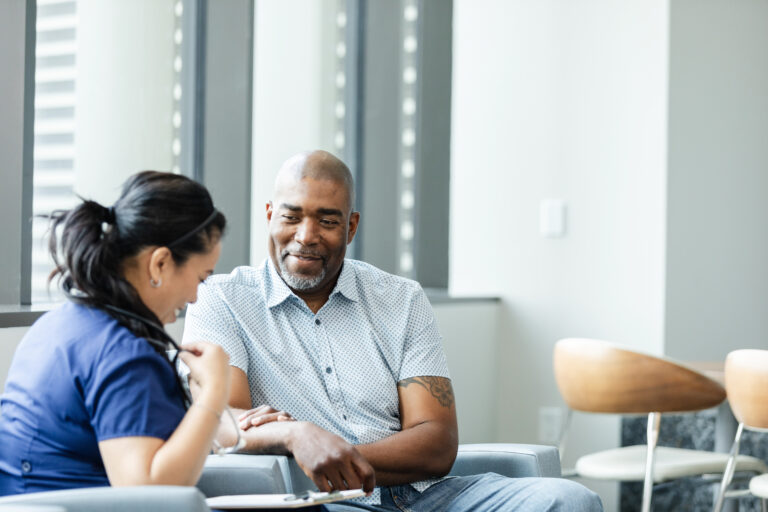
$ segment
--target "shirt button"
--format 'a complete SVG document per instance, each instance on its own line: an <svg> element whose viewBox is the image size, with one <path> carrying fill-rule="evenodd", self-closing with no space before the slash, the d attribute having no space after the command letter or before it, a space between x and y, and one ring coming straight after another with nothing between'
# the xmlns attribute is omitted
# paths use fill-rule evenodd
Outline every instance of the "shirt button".
<svg viewBox="0 0 768 512"><path fill-rule="evenodd" d="M344 413L343 418L345 420L347 420L347 417Z"/></svg>
<svg viewBox="0 0 768 512"><path fill-rule="evenodd" d="M320 319L315 319L315 323L316 325L320 325L321 323Z"/></svg>
<svg viewBox="0 0 768 512"><path fill-rule="evenodd" d="M31 464L27 461L25 459L21 464L21 468L23 473L27 473L31 472L32 468Z"/></svg>
<svg viewBox="0 0 768 512"><path fill-rule="evenodd" d="M332 374L332 369L331 367L327 367L326 369L326 373L330 374L331 372Z"/></svg>

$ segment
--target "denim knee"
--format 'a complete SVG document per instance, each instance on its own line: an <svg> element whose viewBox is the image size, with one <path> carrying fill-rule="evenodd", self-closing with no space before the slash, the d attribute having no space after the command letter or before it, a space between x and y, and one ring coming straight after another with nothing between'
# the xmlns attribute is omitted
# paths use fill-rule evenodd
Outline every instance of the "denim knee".
<svg viewBox="0 0 768 512"><path fill-rule="evenodd" d="M552 497L552 506L547 510L556 511L583 512L601 512L603 508L600 497L594 492L580 484L566 479L548 479L547 486L547 491Z"/></svg>

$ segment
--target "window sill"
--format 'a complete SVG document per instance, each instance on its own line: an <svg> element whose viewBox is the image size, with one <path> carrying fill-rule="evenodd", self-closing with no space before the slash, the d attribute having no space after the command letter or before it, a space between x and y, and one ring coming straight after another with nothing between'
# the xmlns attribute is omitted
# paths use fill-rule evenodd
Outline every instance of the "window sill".
<svg viewBox="0 0 768 512"><path fill-rule="evenodd" d="M466 303L489 302L499 302L501 298L492 296L453 296L448 293L447 289L437 288L426 288L425 292L431 304L459 304Z"/></svg>
<svg viewBox="0 0 768 512"><path fill-rule="evenodd" d="M0 328L21 327L30 326L43 314L56 306L56 304L47 303L45 304L39 304L31 306L13 305L0 305Z"/></svg>
<svg viewBox="0 0 768 512"><path fill-rule="evenodd" d="M29 306L13 305L0 305L0 328L23 327L27 327L31 325L41 316L58 305L58 303L46 303ZM497 302L501 299L497 297L487 296L472 297L468 296L460 297L449 295L446 289L427 288L425 291L431 304L435 305L486 302Z"/></svg>

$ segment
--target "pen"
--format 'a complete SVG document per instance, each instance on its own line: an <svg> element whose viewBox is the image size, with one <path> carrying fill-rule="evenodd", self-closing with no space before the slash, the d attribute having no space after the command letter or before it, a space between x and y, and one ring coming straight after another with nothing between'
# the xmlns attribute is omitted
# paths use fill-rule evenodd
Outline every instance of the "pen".
<svg viewBox="0 0 768 512"><path fill-rule="evenodd" d="M311 498L315 497L319 497L324 494L323 498L332 498L341 495L340 491L336 491L329 493L317 493L308 490L301 493L289 495L284 498L284 501L288 501L301 500L305 501Z"/></svg>

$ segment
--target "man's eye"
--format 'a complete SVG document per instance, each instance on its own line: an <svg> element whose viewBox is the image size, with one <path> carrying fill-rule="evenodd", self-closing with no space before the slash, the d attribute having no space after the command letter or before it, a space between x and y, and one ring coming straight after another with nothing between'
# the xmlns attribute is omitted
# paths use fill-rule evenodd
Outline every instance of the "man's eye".
<svg viewBox="0 0 768 512"><path fill-rule="evenodd" d="M294 221L298 220L298 218L294 216L288 215L282 215L283 218L288 221Z"/></svg>
<svg viewBox="0 0 768 512"><path fill-rule="evenodd" d="M339 224L339 222L335 220L329 219L321 219L320 223L326 225L330 226L334 226Z"/></svg>

